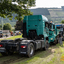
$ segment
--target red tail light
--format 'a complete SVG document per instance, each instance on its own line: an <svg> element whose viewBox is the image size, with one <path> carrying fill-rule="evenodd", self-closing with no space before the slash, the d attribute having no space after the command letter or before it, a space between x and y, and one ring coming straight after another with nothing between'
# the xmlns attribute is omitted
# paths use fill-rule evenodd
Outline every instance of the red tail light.
<svg viewBox="0 0 64 64"><path fill-rule="evenodd" d="M4 46L0 44L0 47L2 47Z"/></svg>
<svg viewBox="0 0 64 64"><path fill-rule="evenodd" d="M26 48L26 46L21 46L21 48Z"/></svg>

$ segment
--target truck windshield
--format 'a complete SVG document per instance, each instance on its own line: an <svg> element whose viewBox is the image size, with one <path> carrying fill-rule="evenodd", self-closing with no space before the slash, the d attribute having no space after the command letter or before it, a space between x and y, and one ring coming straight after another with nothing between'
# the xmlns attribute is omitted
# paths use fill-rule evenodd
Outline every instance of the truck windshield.
<svg viewBox="0 0 64 64"><path fill-rule="evenodd" d="M49 27L49 29L52 29L52 24L50 22Z"/></svg>

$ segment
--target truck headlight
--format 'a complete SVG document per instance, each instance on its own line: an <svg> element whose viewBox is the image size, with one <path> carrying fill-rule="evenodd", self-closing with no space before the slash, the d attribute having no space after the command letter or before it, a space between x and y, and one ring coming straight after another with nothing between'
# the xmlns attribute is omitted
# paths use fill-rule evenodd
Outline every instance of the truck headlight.
<svg viewBox="0 0 64 64"><path fill-rule="evenodd" d="M50 39L53 40L53 38Z"/></svg>

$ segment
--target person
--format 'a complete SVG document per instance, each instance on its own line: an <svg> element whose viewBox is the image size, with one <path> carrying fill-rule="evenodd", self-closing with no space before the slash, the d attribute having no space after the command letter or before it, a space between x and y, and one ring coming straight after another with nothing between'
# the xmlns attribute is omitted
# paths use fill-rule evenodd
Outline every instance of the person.
<svg viewBox="0 0 64 64"><path fill-rule="evenodd" d="M13 32L11 30L11 36L13 36Z"/></svg>
<svg viewBox="0 0 64 64"><path fill-rule="evenodd" d="M63 37L63 26L61 26L60 30Z"/></svg>
<svg viewBox="0 0 64 64"><path fill-rule="evenodd" d="M62 35L60 31L59 33L58 37L59 35L59 40L60 46L63 46L62 37Z"/></svg>
<svg viewBox="0 0 64 64"><path fill-rule="evenodd" d="M19 35L21 35L21 32L19 32Z"/></svg>

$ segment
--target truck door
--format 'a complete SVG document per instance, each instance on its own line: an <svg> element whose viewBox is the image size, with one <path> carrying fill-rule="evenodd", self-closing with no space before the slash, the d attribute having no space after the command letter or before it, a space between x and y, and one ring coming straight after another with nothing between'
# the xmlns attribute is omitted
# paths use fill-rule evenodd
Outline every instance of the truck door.
<svg viewBox="0 0 64 64"><path fill-rule="evenodd" d="M45 26L47 35L49 35L48 23L49 22L45 22Z"/></svg>

